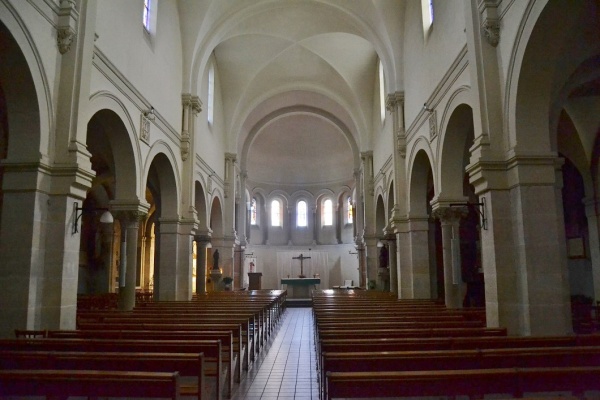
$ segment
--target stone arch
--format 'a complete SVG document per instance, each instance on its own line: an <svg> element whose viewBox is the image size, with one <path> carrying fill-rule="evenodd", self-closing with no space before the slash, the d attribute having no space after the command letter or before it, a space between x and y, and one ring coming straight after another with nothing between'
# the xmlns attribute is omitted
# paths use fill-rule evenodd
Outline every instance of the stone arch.
<svg viewBox="0 0 600 400"><path fill-rule="evenodd" d="M147 164L145 170L145 175L147 184L152 182L154 187L158 185L160 196L160 218L178 219L180 185L179 178L180 174L177 168L176 158L170 147L163 142L159 141L153 145L147 157Z"/></svg>
<svg viewBox="0 0 600 400"><path fill-rule="evenodd" d="M88 130L94 128L95 123L101 128L113 155L114 168L113 172L120 177L116 181L115 193L117 198L124 199L130 199L142 196L145 191L141 177L142 171L140 160L140 145L136 135L136 128L131 116L120 99L109 92L98 92L90 97Z"/></svg>
<svg viewBox="0 0 600 400"><path fill-rule="evenodd" d="M431 160L431 156L426 149L422 148L416 151L411 161L411 167L408 174L409 178L408 183L409 201L408 199L409 209L409 215L422 217L429 214L430 205L428 199L431 196L428 192L431 187L436 188Z"/></svg>
<svg viewBox="0 0 600 400"><path fill-rule="evenodd" d="M473 145L474 135L473 110L468 104L459 101L469 93L464 89L460 89L453 97L446 110L442 122L440 143L436 173L438 177L437 182L439 183L436 195L440 201L465 201L466 194L462 184L465 179L465 170L470 158L469 148Z"/></svg>
<svg viewBox="0 0 600 400"><path fill-rule="evenodd" d="M50 135L42 135L42 132L51 132L55 124L53 118L54 112L47 77L41 55L35 46L34 41L17 12L10 4L4 3L0 5L3 17L0 23L0 57L3 61L0 65L0 82L6 103L11 105L7 110L8 126L13 133L7 153L7 160L16 159L23 161L27 160L36 162L40 160L40 153L45 160L51 152L53 144L50 140ZM18 132L19 136L14 135Z"/></svg>
<svg viewBox="0 0 600 400"><path fill-rule="evenodd" d="M52 266L46 264L47 259L57 264L50 249L45 249L48 227L53 225L50 196L39 188L38 170L43 168L45 177L52 162L50 158L54 144L47 133L54 131L53 109L51 94L42 58L26 25L9 2L1 2L0 8L0 78L0 189L0 284L7 289L0 296L0 303L4 304L3 323L0 329L0 336L8 337L14 334L13 329L38 329L74 325L76 286L62 287L64 296L54 296L41 287L60 287L62 281L52 274ZM77 256L67 255L69 262L77 263ZM51 308L57 312L44 313ZM45 280L46 276L53 281Z"/></svg>
<svg viewBox="0 0 600 400"><path fill-rule="evenodd" d="M147 200L150 204L150 208L153 212L146 217L145 224L154 223L155 241L154 264L154 296L160 300L174 300L177 295L176 275L178 270L177 247L177 236L174 232L179 219L178 215L179 195L176 166L173 155L163 142L158 142L151 150L147 160L148 165L145 171Z"/></svg>
<svg viewBox="0 0 600 400"><path fill-rule="evenodd" d="M209 222L208 213L209 209L207 205L206 193L202 184L200 181L196 180L194 186L195 193L194 194L194 204L197 214L198 220L198 224L200 231L207 230L209 227Z"/></svg>
<svg viewBox="0 0 600 400"><path fill-rule="evenodd" d="M377 196L375 211L375 231L377 236L380 237L383 235L383 231L386 226L386 214L384 198L382 194Z"/></svg>
<svg viewBox="0 0 600 400"><path fill-rule="evenodd" d="M548 113L553 101L553 97L582 62L598 53L600 46L598 42L597 2L590 0L574 3L567 0L538 0L529 3L517 33L516 43L509 63L507 85L505 97L505 116L509 147L518 147L519 151L548 152L555 149L549 134L551 122ZM555 24L557 20L561 21L560 25Z"/></svg>

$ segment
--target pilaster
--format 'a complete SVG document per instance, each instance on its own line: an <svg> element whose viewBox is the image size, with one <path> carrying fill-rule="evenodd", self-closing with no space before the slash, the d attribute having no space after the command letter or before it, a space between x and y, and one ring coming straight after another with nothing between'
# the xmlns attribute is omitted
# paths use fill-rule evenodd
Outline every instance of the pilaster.
<svg viewBox="0 0 600 400"><path fill-rule="evenodd" d="M211 244L211 234L200 234L193 236L197 246L196 274L196 294L201 295L206 293L206 274L207 270L206 255L206 250Z"/></svg>

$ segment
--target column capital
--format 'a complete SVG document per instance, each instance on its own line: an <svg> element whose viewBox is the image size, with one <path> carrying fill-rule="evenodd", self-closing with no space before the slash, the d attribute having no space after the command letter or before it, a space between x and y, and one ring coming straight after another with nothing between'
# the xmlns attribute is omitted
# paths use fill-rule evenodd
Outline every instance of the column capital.
<svg viewBox="0 0 600 400"><path fill-rule="evenodd" d="M393 113L404 106L404 99L405 99L403 91L396 91L396 92L388 94L386 98L386 110Z"/></svg>
<svg viewBox="0 0 600 400"><path fill-rule="evenodd" d="M443 223L453 223L457 222L462 218L468 215L468 206L461 206L457 207L440 207L432 211L432 216L437 219L439 219Z"/></svg>

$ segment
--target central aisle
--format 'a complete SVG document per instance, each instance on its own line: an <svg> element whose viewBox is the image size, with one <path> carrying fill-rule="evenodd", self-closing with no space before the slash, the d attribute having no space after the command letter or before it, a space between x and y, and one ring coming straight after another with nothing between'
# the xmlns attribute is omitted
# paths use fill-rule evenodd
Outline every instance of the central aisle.
<svg viewBox="0 0 600 400"><path fill-rule="evenodd" d="M311 308L287 308L281 321L266 348L261 351L261 355L254 365L246 378L233 393L232 400L266 400L319 399L319 392L316 367L316 358L314 342L314 328Z"/></svg>

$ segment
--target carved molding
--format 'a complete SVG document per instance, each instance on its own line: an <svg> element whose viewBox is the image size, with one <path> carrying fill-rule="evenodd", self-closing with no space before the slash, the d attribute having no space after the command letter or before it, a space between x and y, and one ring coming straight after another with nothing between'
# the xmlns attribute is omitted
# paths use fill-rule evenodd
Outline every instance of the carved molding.
<svg viewBox="0 0 600 400"><path fill-rule="evenodd" d="M429 126L430 140L434 139L437 135L437 112L438 111L434 110L433 111L429 117Z"/></svg>
<svg viewBox="0 0 600 400"><path fill-rule="evenodd" d="M438 219L442 222L449 223L457 222L462 218L468 216L468 206L462 207L441 207L436 209L432 211L432 217Z"/></svg>
<svg viewBox="0 0 600 400"><path fill-rule="evenodd" d="M150 119L148 118L143 114L141 114L140 119L140 140L141 140L148 144L149 143L150 131L151 126Z"/></svg>
<svg viewBox="0 0 600 400"><path fill-rule="evenodd" d="M485 38L488 43L494 47L495 47L499 44L500 36L500 25L498 20L492 19L486 19L482 25L482 31Z"/></svg>
<svg viewBox="0 0 600 400"><path fill-rule="evenodd" d="M73 41L75 37L75 31L70 27L61 27L63 28L58 28L57 33L57 43L59 51L63 55L67 53L70 49Z"/></svg>
<svg viewBox="0 0 600 400"><path fill-rule="evenodd" d="M389 112L395 112L397 108L402 108L404 104L404 92L396 92L394 93L388 94L386 98L386 110Z"/></svg>

